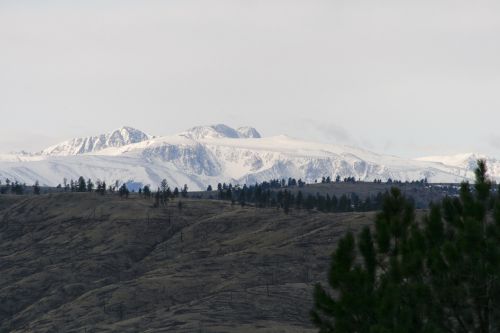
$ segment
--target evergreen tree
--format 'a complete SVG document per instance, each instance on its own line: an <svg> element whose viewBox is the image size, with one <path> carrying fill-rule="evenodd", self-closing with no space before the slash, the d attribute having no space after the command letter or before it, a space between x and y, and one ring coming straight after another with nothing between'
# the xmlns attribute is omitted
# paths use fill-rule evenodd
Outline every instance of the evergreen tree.
<svg viewBox="0 0 500 333"><path fill-rule="evenodd" d="M155 200L154 207L157 208L159 207L160 203L160 196L161 198L160 192L160 188L158 188L158 190L156 192L155 196Z"/></svg>
<svg viewBox="0 0 500 333"><path fill-rule="evenodd" d="M237 193L238 201L242 207L246 205L246 199L248 188L245 184L242 189Z"/></svg>
<svg viewBox="0 0 500 333"><path fill-rule="evenodd" d="M129 195L129 191L126 185L127 184L122 184L122 185L119 189L119 196L122 197L128 198Z"/></svg>
<svg viewBox="0 0 500 333"><path fill-rule="evenodd" d="M298 209L302 208L303 202L303 195L301 191L299 189L296 199L296 206Z"/></svg>
<svg viewBox="0 0 500 333"><path fill-rule="evenodd" d="M285 214L288 214L289 212L290 207L292 200L291 194L289 191L285 190L284 192L283 199L283 207Z"/></svg>
<svg viewBox="0 0 500 333"><path fill-rule="evenodd" d="M24 193L24 189L26 185L24 184L22 184L17 181L13 182L15 183L11 183L11 190L10 188L11 193L13 193L17 195L21 195Z"/></svg>
<svg viewBox="0 0 500 333"><path fill-rule="evenodd" d="M41 190L40 187L38 180L37 180L33 186L33 193L36 195L40 195Z"/></svg>
<svg viewBox="0 0 500 333"><path fill-rule="evenodd" d="M338 211L338 199L334 194L331 199L331 211L335 212Z"/></svg>
<svg viewBox="0 0 500 333"><path fill-rule="evenodd" d="M308 195L305 201L305 203L304 205L307 210L312 210L314 208L315 204L315 199L312 195Z"/></svg>
<svg viewBox="0 0 500 333"><path fill-rule="evenodd" d="M87 182L87 190L88 192L92 192L93 191L94 185L91 179L89 178Z"/></svg>
<svg viewBox="0 0 500 333"><path fill-rule="evenodd" d="M165 205L165 204L168 200L170 188L166 179L163 179L160 186L161 186L161 202L162 200L163 205ZM158 193L159 191L160 189L158 189Z"/></svg>
<svg viewBox="0 0 500 333"><path fill-rule="evenodd" d="M163 193L165 193L168 187L169 187L168 184L167 180L165 179L163 179L160 186Z"/></svg>
<svg viewBox="0 0 500 333"><path fill-rule="evenodd" d="M104 195L106 191L106 183L99 180L97 180L96 185L96 192L102 195Z"/></svg>
<svg viewBox="0 0 500 333"><path fill-rule="evenodd" d="M151 191L149 185L146 185L144 186L142 191L144 195L146 198L150 198L151 196Z"/></svg>
<svg viewBox="0 0 500 333"><path fill-rule="evenodd" d="M476 171L476 182L473 190L468 183L462 183L459 198L445 198L440 205L433 205L421 223L417 223L412 202L406 199L397 188L392 188L390 194L385 197L382 210L376 217L374 233L367 227L356 237L350 232L341 240L332 256L328 279L330 287L334 290L333 296L318 284L314 293L315 305L311 315L313 323L323 332L436 332L470 332L487 333L500 331L500 198L491 191L491 183L486 174L485 161L479 161Z"/></svg>
<svg viewBox="0 0 500 333"><path fill-rule="evenodd" d="M78 184L77 189L78 192L86 192L87 188L87 185L84 178L81 175L78 180Z"/></svg>
<svg viewBox="0 0 500 333"><path fill-rule="evenodd" d="M185 184L183 187L181 194L183 198L187 198L188 196L188 186ZM230 188L232 187L231 185Z"/></svg>

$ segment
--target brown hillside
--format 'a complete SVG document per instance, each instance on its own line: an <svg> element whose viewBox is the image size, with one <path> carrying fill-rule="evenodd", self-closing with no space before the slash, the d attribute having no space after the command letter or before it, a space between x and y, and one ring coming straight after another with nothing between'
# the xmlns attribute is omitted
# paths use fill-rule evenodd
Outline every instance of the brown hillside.
<svg viewBox="0 0 500 333"><path fill-rule="evenodd" d="M312 305L312 287L316 281L325 281L329 258L339 237L349 228L356 229L372 221L373 213L324 214L316 212L293 211L287 216L280 210L233 206L226 202L205 200L183 200L182 210L178 208L177 199L166 208L152 209L152 202L136 197L125 200L116 196L74 193L45 195L36 197L0 197L0 332L313 332L308 313Z"/></svg>

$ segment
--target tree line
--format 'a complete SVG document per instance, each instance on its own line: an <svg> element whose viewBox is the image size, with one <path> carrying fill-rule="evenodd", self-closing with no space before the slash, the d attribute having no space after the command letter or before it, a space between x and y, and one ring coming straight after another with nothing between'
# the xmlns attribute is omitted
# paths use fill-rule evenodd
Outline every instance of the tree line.
<svg viewBox="0 0 500 333"><path fill-rule="evenodd" d="M0 180L0 194L9 194L22 195L26 193L28 189L28 187L25 183L21 183L16 180L17 181L11 181L11 180L7 178L4 185ZM32 187L32 192L37 195L41 193L41 188L38 181L36 181L34 185Z"/></svg>
<svg viewBox="0 0 500 333"><path fill-rule="evenodd" d="M154 203L153 207L167 206L165 205L169 200L174 199L179 197L188 198L188 186L185 184L181 190L176 186L172 191L166 179L163 179L161 183L156 192L151 191L150 185L145 185L144 187L140 188L138 192L140 196L147 199L154 198Z"/></svg>
<svg viewBox="0 0 500 333"><path fill-rule="evenodd" d="M97 180L94 182L91 178L85 179L82 175L77 179L68 181L65 177L62 183L55 187L58 191L71 192L94 192L103 195L107 193L116 193L123 198L128 198L131 192L136 192L129 190L128 185L117 180L113 185L107 185L105 181ZM180 196L185 198L188 197L188 186L184 185L180 190L177 186L172 190L165 179L163 179L156 191L152 191L150 185L145 185L137 190L140 197L149 198L160 198L164 203L169 199L176 198ZM0 194L13 194L22 195L28 193L29 186L24 183L20 183L17 181L11 181L7 178L4 185L0 180ZM37 195L41 193L41 187L37 180L32 187L32 193Z"/></svg>
<svg viewBox="0 0 500 333"><path fill-rule="evenodd" d="M231 184L218 184L216 194L216 198L220 200L227 200L240 205L252 204L259 208L272 207L282 208L287 213L292 209L305 209L310 210L315 209L322 212L359 212L372 211L380 209L385 197L390 194L387 190L379 193L362 198L356 193L343 194L339 196L327 194L304 194L300 188L305 184L299 179L297 183L291 178L287 181L283 180L276 180L266 181L252 185L234 186ZM354 179L347 177L344 182L352 182ZM208 192L214 192L209 185ZM294 190L289 187L299 187ZM287 185L289 184L298 184L296 185Z"/></svg>
<svg viewBox="0 0 500 333"><path fill-rule="evenodd" d="M273 179L260 183L256 183L256 185L259 185L265 189L274 189L288 187L303 187L307 185L307 183L301 179L297 179L290 177L287 179L284 178L280 179ZM352 176L341 178L338 174L334 180L329 176L323 176L319 181L315 180L315 184L319 183L323 184L338 183L358 183L362 181ZM380 179L375 178L372 183L400 184L425 185L429 184L426 178L418 180L407 181L395 180L389 178L384 182ZM235 187L240 187L239 185L233 186L230 182L229 184L223 183L218 183L217 187L217 191L224 190ZM208 184L206 191L210 192L214 190L212 186Z"/></svg>

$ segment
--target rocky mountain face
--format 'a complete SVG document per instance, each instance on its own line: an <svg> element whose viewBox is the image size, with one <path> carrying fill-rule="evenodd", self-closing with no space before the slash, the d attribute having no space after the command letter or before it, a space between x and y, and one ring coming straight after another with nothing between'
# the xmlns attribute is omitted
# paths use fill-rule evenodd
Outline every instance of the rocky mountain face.
<svg viewBox="0 0 500 333"><path fill-rule="evenodd" d="M51 156L62 156L79 155L89 153L94 153L107 148L114 147L119 147L144 141L151 139L151 136L139 130L129 127L123 127L110 133L100 135L81 138L75 138L44 149L41 153L42 155Z"/></svg>
<svg viewBox="0 0 500 333"><path fill-rule="evenodd" d="M294 139L287 136L263 137L252 127L233 128L220 124L219 125L195 127L176 135L159 137L153 137L133 128L125 127L108 134L71 140L46 149L41 154L0 155L0 180L7 178L31 184L37 180L42 184L54 186L62 182L63 178L76 179L81 175L87 178L104 180L109 183L126 182L140 186L147 184L155 187L165 178L171 186L188 185L191 190L204 190L209 183L213 186L220 182L239 184L250 184L276 178L300 178L307 182L313 182L324 176L354 177L360 180L367 181L392 179L406 181L426 179L430 182L459 182L471 178L476 156L470 156L465 162L455 163L433 159L412 160L378 154L354 147L331 144L323 144ZM492 164L491 175L497 180L500 176L500 164Z"/></svg>

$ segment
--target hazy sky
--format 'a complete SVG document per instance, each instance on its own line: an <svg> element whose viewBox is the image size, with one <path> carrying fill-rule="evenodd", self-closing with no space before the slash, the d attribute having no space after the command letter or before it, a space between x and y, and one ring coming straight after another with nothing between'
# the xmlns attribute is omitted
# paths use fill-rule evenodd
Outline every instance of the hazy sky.
<svg viewBox="0 0 500 333"><path fill-rule="evenodd" d="M222 123L233 126L252 125L268 136L285 133L291 136L325 142L352 144L383 153L411 156L479 151L500 157L500 1L422 0L418 1L330 0L291 0L201 1L181 0L149 1L72 1L0 0L0 151L38 150L64 139L110 131L123 125L133 126L155 135L172 134L196 125Z"/></svg>

